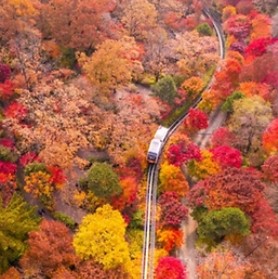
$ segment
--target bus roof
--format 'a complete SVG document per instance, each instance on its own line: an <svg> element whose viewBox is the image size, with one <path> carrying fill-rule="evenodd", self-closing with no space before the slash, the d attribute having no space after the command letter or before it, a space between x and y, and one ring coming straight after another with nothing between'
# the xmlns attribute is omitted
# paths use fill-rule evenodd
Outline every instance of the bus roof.
<svg viewBox="0 0 278 279"><path fill-rule="evenodd" d="M164 141L167 135L169 129L165 127L161 126L159 126L155 134L154 138L161 140L159 141Z"/></svg>
<svg viewBox="0 0 278 279"><path fill-rule="evenodd" d="M149 146L148 152L159 153L161 148L162 143L161 142L159 139L152 139L152 140Z"/></svg>

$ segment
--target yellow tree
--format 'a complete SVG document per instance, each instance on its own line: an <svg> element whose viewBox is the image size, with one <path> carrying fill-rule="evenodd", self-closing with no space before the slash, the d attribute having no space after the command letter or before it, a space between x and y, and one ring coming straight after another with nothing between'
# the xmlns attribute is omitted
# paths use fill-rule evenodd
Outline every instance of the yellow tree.
<svg viewBox="0 0 278 279"><path fill-rule="evenodd" d="M160 180L161 191L164 192L168 191L175 192L180 196L185 196L189 189L189 186L180 168L166 162L162 164L159 176Z"/></svg>
<svg viewBox="0 0 278 279"><path fill-rule="evenodd" d="M128 244L125 240L125 233L126 223L118 210L113 210L110 205L107 204L102 207L97 209L94 214L90 214L84 217L78 231L74 237L73 244L77 254L84 260L93 259L97 262L103 265L105 269L111 269L120 266L124 266L125 269L129 269L130 260Z"/></svg>
<svg viewBox="0 0 278 279"><path fill-rule="evenodd" d="M146 0L130 0L125 7L123 12L123 16L121 20L127 29L130 36L141 39L145 37L147 31L148 31L156 26L157 16L157 12L155 6Z"/></svg>
<svg viewBox="0 0 278 279"><path fill-rule="evenodd" d="M136 44L134 40L125 36L124 38L119 41L112 40L108 39L98 46L96 52L90 57L86 57L86 55L82 53L79 56L78 60L81 65L84 72L85 72L92 83L101 93L107 94L116 89L119 85L123 85L128 83L131 81L133 72L138 68L138 63L140 64L137 59L139 55L139 52L136 52Z"/></svg>
<svg viewBox="0 0 278 279"><path fill-rule="evenodd" d="M205 179L205 178L218 173L221 169L218 163L214 161L213 156L213 155L210 151L206 150L202 150L201 153L202 157L201 161L199 161L193 160L189 162L188 169L190 175L197 178L198 179Z"/></svg>

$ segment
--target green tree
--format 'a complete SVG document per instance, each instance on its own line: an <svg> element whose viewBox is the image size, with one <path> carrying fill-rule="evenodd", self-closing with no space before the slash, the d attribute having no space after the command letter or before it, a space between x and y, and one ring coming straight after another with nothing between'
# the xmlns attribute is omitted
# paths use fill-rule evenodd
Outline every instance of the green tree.
<svg viewBox="0 0 278 279"><path fill-rule="evenodd" d="M233 94L229 96L223 104L221 108L223 111L231 113L232 111L233 113L233 104L235 100L241 99L245 97L244 94L239 91L236 91L232 93Z"/></svg>
<svg viewBox="0 0 278 279"><path fill-rule="evenodd" d="M114 196L119 195L122 191L117 174L114 171L111 166L106 163L101 163L97 162L90 168L87 179L87 186L89 190L93 192L96 196L102 198L106 198L108 199Z"/></svg>
<svg viewBox="0 0 278 279"><path fill-rule="evenodd" d="M244 213L238 208L227 207L220 210L212 210L207 213L202 216L204 217L200 220L197 231L199 238L199 242L202 243L207 244L209 248L221 242L225 237L238 236L242 237L247 235L250 233L249 226L250 228L250 223L248 219Z"/></svg>
<svg viewBox="0 0 278 279"><path fill-rule="evenodd" d="M154 94L164 101L168 102L169 104L173 104L173 102L175 98L177 95L177 89L174 81L172 77L168 75L160 79L156 84L152 86L152 91L153 89Z"/></svg>
<svg viewBox="0 0 278 279"><path fill-rule="evenodd" d="M29 232L36 229L38 224L39 220L35 213L35 208L28 205L23 199L23 198L17 195L14 195L9 204L5 208L0 198L0 273L2 273L8 268L9 264L13 262L19 258L24 252L26 248L26 243L27 237Z"/></svg>
<svg viewBox="0 0 278 279"><path fill-rule="evenodd" d="M110 269L122 266L127 267L130 261L129 255L128 244L125 240L125 235L126 223L118 210L113 210L110 205L107 204L102 207L98 208L94 214L89 214L84 217L78 231L74 237L73 244L77 254L84 260L93 259L97 262L103 265L105 269Z"/></svg>
<svg viewBox="0 0 278 279"><path fill-rule="evenodd" d="M204 36L211 36L212 34L212 28L207 24L209 23L202 23L198 25L196 29L199 34L199 35Z"/></svg>

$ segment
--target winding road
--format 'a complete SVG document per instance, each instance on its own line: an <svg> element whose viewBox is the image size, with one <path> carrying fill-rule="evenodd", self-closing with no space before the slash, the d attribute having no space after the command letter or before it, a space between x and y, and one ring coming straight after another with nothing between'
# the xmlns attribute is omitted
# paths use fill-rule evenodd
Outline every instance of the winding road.
<svg viewBox="0 0 278 279"><path fill-rule="evenodd" d="M155 217L156 219L157 184L158 178L159 160L157 164L149 164L148 171L147 183L146 204L145 215L144 234L143 245L142 264L142 268L141 279L152 279L154 276L154 260L155 244L156 222ZM221 26L221 24L213 17L211 12L207 9L204 9L203 12L212 22L219 41L219 56L223 59L225 55L225 41ZM188 114L188 111L178 119L170 126L165 142L165 144L180 125L181 125ZM203 142L207 140L208 136L200 136L198 140L198 144L203 147L206 143ZM191 107L192 108L196 107L202 100L202 96L200 96ZM213 77L211 81L206 89L209 89L213 81ZM218 116L215 118L219 118Z"/></svg>

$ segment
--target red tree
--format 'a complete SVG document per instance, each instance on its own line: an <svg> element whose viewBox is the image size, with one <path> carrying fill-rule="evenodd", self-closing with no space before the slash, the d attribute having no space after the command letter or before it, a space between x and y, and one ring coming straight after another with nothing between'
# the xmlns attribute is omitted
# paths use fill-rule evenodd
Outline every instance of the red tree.
<svg viewBox="0 0 278 279"><path fill-rule="evenodd" d="M192 109L192 107L189 111L188 116L184 122L186 128L188 128L195 131L197 130L204 129L208 127L208 118L207 114L202 111L198 109Z"/></svg>
<svg viewBox="0 0 278 279"><path fill-rule="evenodd" d="M260 180L256 174L242 169L232 168L228 168L220 173L196 184L190 192L188 198L190 206L194 207L203 206L209 209L220 209L224 207L238 207L246 213L252 215L258 208L258 201L263 198L263 194L264 184Z"/></svg>
<svg viewBox="0 0 278 279"><path fill-rule="evenodd" d="M276 182L277 184L278 180L278 155L274 155L274 156L269 157L264 163L262 167L264 177L267 181Z"/></svg>
<svg viewBox="0 0 278 279"><path fill-rule="evenodd" d="M267 51L267 47L273 44L278 41L278 39L274 38L260 38L251 42L244 52L246 52L246 56L256 57L261 56Z"/></svg>
<svg viewBox="0 0 278 279"><path fill-rule="evenodd" d="M165 192L159 197L158 202L160 205L161 209L160 222L161 226L172 227L178 227L181 223L182 221L186 219L188 211L186 207L180 202L178 194L173 192Z"/></svg>
<svg viewBox="0 0 278 279"><path fill-rule="evenodd" d="M240 168L242 164L242 156L240 151L234 148L227 146L219 146L214 148L210 151L213 153L213 158L220 164L222 168L231 167L233 167Z"/></svg>
<svg viewBox="0 0 278 279"><path fill-rule="evenodd" d="M220 127L213 132L211 139L211 143L212 147L215 147L223 145L227 146L231 146L234 142L235 140L235 136L229 131L227 127Z"/></svg>
<svg viewBox="0 0 278 279"><path fill-rule="evenodd" d="M238 39L243 39L248 37L250 33L251 29L251 24L250 20L247 16L243 15L235 15L231 17L224 23L224 29L228 34L232 35Z"/></svg>
<svg viewBox="0 0 278 279"><path fill-rule="evenodd" d="M170 279L168 278L175 279L186 279L186 270L182 263L179 259L172 257L164 257L159 260L159 261L157 266L155 270L155 279Z"/></svg>
<svg viewBox="0 0 278 279"><path fill-rule="evenodd" d="M9 66L6 64L4 64L0 63L0 83L2 83L9 79L11 75L11 71Z"/></svg>
<svg viewBox="0 0 278 279"><path fill-rule="evenodd" d="M253 222L252 227L252 231L255 233L265 233L266 235L270 235L277 238L278 232L278 220L277 216L265 198L261 198L263 199L260 199L257 205L257 209L252 215Z"/></svg>
<svg viewBox="0 0 278 279"><path fill-rule="evenodd" d="M201 159L201 155L199 147L193 143L187 144L184 142L179 142L179 143L171 145L168 150L166 155L168 160L170 164L172 164L176 166L180 166L184 163L186 163L190 160L195 159L195 160L199 160Z"/></svg>
<svg viewBox="0 0 278 279"><path fill-rule="evenodd" d="M16 118L19 120L21 120L25 118L27 114L27 110L25 106L20 103L16 102L11 103L4 111L4 115L7 117Z"/></svg>

